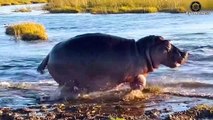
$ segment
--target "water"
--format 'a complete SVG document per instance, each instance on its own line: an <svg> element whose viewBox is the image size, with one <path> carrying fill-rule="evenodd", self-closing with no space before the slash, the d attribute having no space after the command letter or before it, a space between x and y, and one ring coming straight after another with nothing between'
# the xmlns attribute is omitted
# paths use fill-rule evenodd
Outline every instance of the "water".
<svg viewBox="0 0 213 120"><path fill-rule="evenodd" d="M213 43L213 26L212 22L213 18L213 14L207 15L198 15L176 14L163 13L145 14L125 14L103 15L79 14L48 14L44 11L37 9L30 13L16 13L10 12L18 7L14 6L10 7L0 7L0 97L0 107L10 106L11 107L23 107L27 105L37 104L37 96L54 92L58 86L47 72L43 76L36 72L36 68L41 61L48 53L54 45L61 41L63 41L80 34L86 33L101 32L128 38L139 39L142 37L149 35L160 35L167 39L171 39L173 44L180 48L185 50L190 53L189 61L184 65L177 69L173 69L162 67L149 75L148 82L160 84L164 86L166 91L190 95L204 96L209 97L213 96L212 90L213 90ZM49 37L48 41L31 42L17 41L11 37L4 34L5 30L4 25L18 22L20 21L33 21L41 23L46 27ZM199 87L193 87L197 85Z"/></svg>

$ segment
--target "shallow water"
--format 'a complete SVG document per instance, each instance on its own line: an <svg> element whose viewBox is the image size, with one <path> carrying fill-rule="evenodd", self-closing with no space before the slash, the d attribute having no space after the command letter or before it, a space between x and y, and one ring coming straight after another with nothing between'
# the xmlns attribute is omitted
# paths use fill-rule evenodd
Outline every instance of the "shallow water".
<svg viewBox="0 0 213 120"><path fill-rule="evenodd" d="M4 106L21 107L28 105L37 104L36 100L39 95L51 93L56 90L57 85L47 71L43 76L36 72L36 68L41 61L48 53L54 45L61 41L63 41L76 35L85 33L100 32L130 38L136 39L136 40L148 35L161 35L167 39L171 39L173 44L180 48L185 50L190 53L189 61L183 66L177 69L173 69L162 67L151 74L148 78L148 82L162 84L167 92L171 92L187 94L195 94L198 96L213 96L212 90L213 90L213 35L213 26L212 22L213 18L213 14L205 15L170 14L168 13L140 14L125 14L103 15L81 14L48 14L44 11L37 9L30 13L18 13L10 12L17 8L16 5L11 7L0 7L0 97L0 107ZM46 27L49 37L49 41L41 42L31 42L15 41L12 37L5 35L5 25L15 23L21 21L33 21L41 23Z"/></svg>

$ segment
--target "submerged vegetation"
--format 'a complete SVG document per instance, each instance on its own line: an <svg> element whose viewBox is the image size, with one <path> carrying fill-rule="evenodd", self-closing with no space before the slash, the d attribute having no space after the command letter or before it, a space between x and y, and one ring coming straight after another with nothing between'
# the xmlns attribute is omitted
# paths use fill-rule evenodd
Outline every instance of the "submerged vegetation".
<svg viewBox="0 0 213 120"><path fill-rule="evenodd" d="M163 93L163 88L162 88L159 86L158 86L153 85L149 86L145 88L141 91L142 90L132 90L123 97L122 100L127 101L138 101L148 99L153 95L161 95L159 94Z"/></svg>
<svg viewBox="0 0 213 120"><path fill-rule="evenodd" d="M19 39L19 38L23 40L47 40L48 38L46 32L46 31L43 25L37 23L31 22L22 22L24 23L15 24L11 25L6 28L6 34L9 35L15 36L15 38Z"/></svg>
<svg viewBox="0 0 213 120"><path fill-rule="evenodd" d="M157 93L155 94L162 93L163 92L163 88L162 88L159 86L152 85L154 86L150 86L148 87L143 89L143 93Z"/></svg>
<svg viewBox="0 0 213 120"><path fill-rule="evenodd" d="M183 13L189 11L190 11L190 4L191 4L193 0L142 0L48 0L48 4L46 7L47 11L48 10L52 13L73 13L82 12L98 14L102 14L129 13L149 13L162 12L179 13ZM199 0L199 1L202 5L202 9L213 9L213 3L211 7L209 3L208 5L208 0Z"/></svg>
<svg viewBox="0 0 213 120"><path fill-rule="evenodd" d="M182 119L187 120L204 119L212 119L213 117L213 106L206 105L204 104L200 104L202 105L198 105L190 109L185 111L179 112L173 114L168 117L168 120L178 120Z"/></svg>
<svg viewBox="0 0 213 120"><path fill-rule="evenodd" d="M45 3L48 1L46 0L0 0L0 6L14 5L27 4L32 4L41 3Z"/></svg>

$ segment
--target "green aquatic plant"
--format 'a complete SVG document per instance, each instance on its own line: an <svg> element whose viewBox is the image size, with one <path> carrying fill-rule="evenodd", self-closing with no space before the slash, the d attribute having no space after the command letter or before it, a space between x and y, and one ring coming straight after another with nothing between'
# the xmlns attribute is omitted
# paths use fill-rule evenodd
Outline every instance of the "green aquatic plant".
<svg viewBox="0 0 213 120"><path fill-rule="evenodd" d="M207 110L211 113L213 113L213 106L210 106L205 104L202 104L195 106L195 109L199 111Z"/></svg>
<svg viewBox="0 0 213 120"><path fill-rule="evenodd" d="M170 120L184 119L186 120L191 119L195 120L193 119L212 119L213 117L213 106L210 106L205 104L201 104L199 105L198 105L189 109L189 110L184 111L180 112L177 112L173 114L169 115L167 119Z"/></svg>
<svg viewBox="0 0 213 120"><path fill-rule="evenodd" d="M125 120L125 118L114 117L110 116L109 120Z"/></svg>
<svg viewBox="0 0 213 120"><path fill-rule="evenodd" d="M6 29L6 33L7 35L11 35L15 37L16 39L20 39L19 38L23 40L47 40L48 38L46 31L44 26L38 23L30 22L22 22L24 23L13 24L7 27Z"/></svg>

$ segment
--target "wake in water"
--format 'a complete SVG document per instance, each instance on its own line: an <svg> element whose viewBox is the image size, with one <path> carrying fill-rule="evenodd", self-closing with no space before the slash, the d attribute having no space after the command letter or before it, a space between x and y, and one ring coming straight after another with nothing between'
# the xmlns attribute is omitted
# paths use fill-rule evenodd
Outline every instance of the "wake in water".
<svg viewBox="0 0 213 120"><path fill-rule="evenodd" d="M0 106L8 106L8 104L11 108L10 102L13 101L15 102L18 98L19 100L24 102L17 102L17 106L21 106L29 104L36 104L42 102L46 102L57 101L61 99L61 89L63 88L58 87L57 83L51 80L43 80L39 82L0 82L0 93L2 97L0 100ZM111 100L113 101L125 99L126 100L143 97L142 92L138 90L139 91L136 91L130 92L130 89L129 84L121 84L116 87L110 90L104 91L100 91L88 93L78 94L75 99L95 100ZM7 94L5 94L5 91L7 91ZM72 96L71 93L70 96ZM129 93L128 95L126 94Z"/></svg>
<svg viewBox="0 0 213 120"><path fill-rule="evenodd" d="M165 94L170 94L178 96L193 97L204 98L209 99L213 99L213 93L211 92L213 89L213 84L209 83L205 83L200 81L189 80L177 81L176 79L176 81L164 83L165 82L157 83L157 84L162 87Z"/></svg>
<svg viewBox="0 0 213 120"><path fill-rule="evenodd" d="M0 106L5 107L12 107L16 108L23 107L30 105L35 105L40 102L48 102L55 101L59 100L61 88L58 87L57 83L52 80L41 80L43 81L32 83L34 82L0 82L0 96L1 94L0 102ZM169 80L155 81L151 81L148 85L148 87L154 86L158 86L161 88L163 93L168 94L179 96L192 97L211 99L213 99L213 93L209 92L213 90L213 84L205 83L200 81L188 80L172 80L174 81L167 79ZM104 91L100 91L83 94L79 94L76 99L92 100L105 101L118 101L122 100L129 101L137 99L143 99L145 98L144 94L140 91L131 91L129 84L121 84L116 87L110 90Z"/></svg>
<svg viewBox="0 0 213 120"><path fill-rule="evenodd" d="M57 94L56 93L47 95L45 96L40 96L40 100L41 102L56 101L62 99L68 100L73 99L73 100L77 99L82 100L106 101L118 101L120 100L129 101L137 99L143 99L144 97L144 96L141 90L131 90L129 83L123 83L119 85L112 89L104 91L98 91L86 93L81 92L83 93L76 94L68 93L68 95L64 96L63 97L63 93ZM61 88L59 86L58 91L60 91L64 88ZM66 97L67 96L69 97Z"/></svg>
<svg viewBox="0 0 213 120"><path fill-rule="evenodd" d="M168 83L163 82L159 82L149 83L149 86L147 86L151 88L154 86L158 86L164 94L169 94L178 96L193 97L211 99L213 99L213 93L210 92L208 92L213 90L213 84L205 83L200 81L186 80L177 82L177 79L175 83L175 81L166 82ZM139 90L131 90L129 85L128 83L126 84L121 84L114 88L110 90L104 91L100 91L83 94L79 94L76 99L86 99L90 100L94 99L107 100L122 100L129 101L137 99L143 99L145 98L143 92ZM54 97L51 98L59 98L54 96Z"/></svg>

